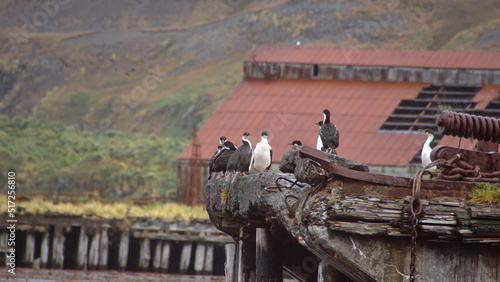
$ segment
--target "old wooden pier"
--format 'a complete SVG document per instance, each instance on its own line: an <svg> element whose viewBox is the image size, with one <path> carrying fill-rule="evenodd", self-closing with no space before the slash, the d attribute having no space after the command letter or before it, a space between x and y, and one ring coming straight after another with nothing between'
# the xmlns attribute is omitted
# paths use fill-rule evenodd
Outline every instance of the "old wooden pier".
<svg viewBox="0 0 500 282"><path fill-rule="evenodd" d="M149 218L107 219L98 218L94 216L72 216L57 214L49 214L37 215L20 213L16 215L16 266L67 269L97 269L102 270L109 269L150 271L168 273L217 275L223 275L225 258L224 245L235 242L223 233L213 227L210 222L187 222L167 221L159 219L153 220ZM6 214L1 214L0 251L7 252L11 248L7 246L8 231L6 225L7 219Z"/></svg>
<svg viewBox="0 0 500 282"><path fill-rule="evenodd" d="M227 278L231 281L282 281L283 270L301 281L403 281L410 279L421 281L500 281L500 206L474 204L467 201L467 196L475 183L437 180L421 180L378 175L348 169L323 160L310 148L303 148L306 157L300 159L294 174L284 173L264 173L209 180L205 188L205 196L207 209L215 226L240 242L236 254L236 261L233 274ZM410 206L415 203L416 194L421 211L417 224L412 224ZM412 265L416 267L415 275L410 277ZM414 227L418 236L411 236ZM419 181L415 192L414 181Z"/></svg>

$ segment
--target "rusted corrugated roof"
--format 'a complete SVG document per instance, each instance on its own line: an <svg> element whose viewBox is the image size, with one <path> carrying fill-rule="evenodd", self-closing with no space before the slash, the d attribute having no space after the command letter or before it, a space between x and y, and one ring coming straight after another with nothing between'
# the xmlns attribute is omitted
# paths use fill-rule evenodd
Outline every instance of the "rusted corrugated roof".
<svg viewBox="0 0 500 282"><path fill-rule="evenodd" d="M255 48L247 57L245 61L249 62L254 60L260 62L311 64L352 65L375 66L390 66L436 68L490 69L500 69L500 52L468 52L446 51L408 50L384 50L362 49L342 49L314 47L303 48L303 47L260 46Z"/></svg>
<svg viewBox="0 0 500 282"><path fill-rule="evenodd" d="M414 99L421 89L429 84L415 83L403 83L305 80L244 80L238 85L227 99L197 134L202 144L202 159L209 159L216 149L219 136L225 135L238 146L241 144L241 136L244 131L248 131L252 134L250 138L253 146L260 141L260 133L266 129L271 134L269 141L273 149L274 161L280 161L283 154L290 149L289 143L295 140L300 140L306 145L315 147L319 129L314 123L323 119L322 111L326 108L332 112L332 120L337 126L340 132L340 145L337 151L339 155L370 165L406 165L418 151L426 138L424 134L378 132L380 127L402 99ZM180 159L188 159L191 155L191 144L180 155Z"/></svg>

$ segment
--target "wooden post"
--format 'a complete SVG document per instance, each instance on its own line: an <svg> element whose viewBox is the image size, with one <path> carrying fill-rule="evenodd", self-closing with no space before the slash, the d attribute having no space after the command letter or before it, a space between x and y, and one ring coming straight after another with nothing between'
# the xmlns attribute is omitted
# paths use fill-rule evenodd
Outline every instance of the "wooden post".
<svg viewBox="0 0 500 282"><path fill-rule="evenodd" d="M129 229L125 229L121 231L119 247L118 261L118 265L120 270L125 270L126 268L128 258L129 244Z"/></svg>
<svg viewBox="0 0 500 282"><path fill-rule="evenodd" d="M203 275L212 275L213 273L213 266L214 248L214 244L208 243L207 242L206 247L205 261L204 264Z"/></svg>
<svg viewBox="0 0 500 282"><path fill-rule="evenodd" d="M80 229L78 248L77 259L77 269L82 270L86 270L87 268L88 245L89 238L87 234L87 227L85 226L81 226Z"/></svg>
<svg viewBox="0 0 500 282"><path fill-rule="evenodd" d="M153 259L153 270L154 272L158 272L160 271L161 257L162 251L162 247L163 241L161 240L157 240L154 248Z"/></svg>
<svg viewBox="0 0 500 282"><path fill-rule="evenodd" d="M183 246L181 256L179 268L179 273L182 274L187 274L189 267L191 258L192 244L191 242L185 242Z"/></svg>
<svg viewBox="0 0 500 282"><path fill-rule="evenodd" d="M239 243L239 266L238 281L245 282L251 282L256 281L256 245L255 228L240 228L240 236L242 239Z"/></svg>
<svg viewBox="0 0 500 282"><path fill-rule="evenodd" d="M164 241L163 243L162 250L162 255L161 259L160 270L162 273L166 273L168 272L169 262L170 248L170 244L168 241Z"/></svg>
<svg viewBox="0 0 500 282"><path fill-rule="evenodd" d="M1 232L0 235L0 248L2 248L4 250L10 249L7 244L8 242L8 233L6 232ZM5 265L3 266L7 266L8 260L9 259L5 259ZM5 257L6 255L5 253L1 253L1 255Z"/></svg>
<svg viewBox="0 0 500 282"><path fill-rule="evenodd" d="M237 259L238 255L237 251L237 245L235 244L226 244L225 247L225 272L226 282L236 282L237 280L237 272L238 274L237 266L238 266L236 257Z"/></svg>
<svg viewBox="0 0 500 282"><path fill-rule="evenodd" d="M205 262L206 251L206 247L205 243L201 242L200 241L197 245L195 254L194 269L196 275L201 275L203 272L203 270Z"/></svg>
<svg viewBox="0 0 500 282"><path fill-rule="evenodd" d="M47 230L43 232L41 244L40 264L41 268L46 268L48 264L49 258L49 241L50 235L48 230Z"/></svg>
<svg viewBox="0 0 500 282"><path fill-rule="evenodd" d="M333 267L327 263L323 260L322 260L318 266L318 282L339 281L348 281L349 279L348 277L344 275Z"/></svg>
<svg viewBox="0 0 500 282"><path fill-rule="evenodd" d="M90 271L91 270L96 270L98 266L99 262L99 256L100 234L99 230L97 230L93 236L91 242L90 246L88 262Z"/></svg>
<svg viewBox="0 0 500 282"><path fill-rule="evenodd" d="M108 267L108 261L109 243L108 230L110 226L111 225L105 224L104 224L101 229L100 236L99 248L99 252L98 269L101 270L106 270Z"/></svg>
<svg viewBox="0 0 500 282"><path fill-rule="evenodd" d="M33 264L35 249L35 236L34 232L28 231L26 237L26 242L24 256L24 262L26 265L27 266L31 266L32 262Z"/></svg>
<svg viewBox="0 0 500 282"><path fill-rule="evenodd" d="M53 268L62 269L64 261L64 248L65 238L63 232L63 228L65 228L61 225L55 225L54 228L53 248L52 249L52 266Z"/></svg>
<svg viewBox="0 0 500 282"><path fill-rule="evenodd" d="M140 244L139 264L139 269L142 271L147 271L149 267L149 263L151 258L150 241L150 238L142 238Z"/></svg>
<svg viewBox="0 0 500 282"><path fill-rule="evenodd" d="M268 229L264 228L257 228L256 233L256 276L257 281L283 281L283 258L277 245L276 241Z"/></svg>

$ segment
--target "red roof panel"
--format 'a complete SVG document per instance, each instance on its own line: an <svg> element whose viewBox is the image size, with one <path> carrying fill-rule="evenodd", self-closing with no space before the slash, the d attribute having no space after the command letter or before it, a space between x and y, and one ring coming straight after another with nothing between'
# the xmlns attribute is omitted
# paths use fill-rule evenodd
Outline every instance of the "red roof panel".
<svg viewBox="0 0 500 282"><path fill-rule="evenodd" d="M425 139L423 135L396 133L378 133L380 125L402 99L415 97L421 89L429 85L420 83L357 82L351 81L294 80L276 80L271 82L263 80L244 80L233 92L207 122L197 135L202 142L202 159L209 159L217 146L219 135L225 135L238 146L241 144L240 138L244 131L251 131L250 139L253 145L260 141L260 134L264 129L271 133L269 140L272 147L275 161L280 161L282 156L291 147L287 144L297 139L309 146L315 147L319 129L314 123L323 119L322 110L328 108L332 113L332 121L338 126L340 133L339 155L367 164L390 165L406 165ZM191 146L188 146L180 156L181 160L191 158ZM288 96L290 92L298 93L307 93L307 95ZM329 96L324 93L334 93Z"/></svg>

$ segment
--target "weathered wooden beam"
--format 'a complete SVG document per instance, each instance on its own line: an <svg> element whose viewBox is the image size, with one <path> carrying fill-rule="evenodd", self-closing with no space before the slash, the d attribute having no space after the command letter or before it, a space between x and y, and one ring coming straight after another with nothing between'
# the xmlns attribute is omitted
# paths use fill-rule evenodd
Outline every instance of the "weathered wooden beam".
<svg viewBox="0 0 500 282"><path fill-rule="evenodd" d="M64 226L62 225L55 225L54 228L54 232L52 250L52 267L58 269L62 269L64 262L64 251L65 237L63 233L63 230Z"/></svg>
<svg viewBox="0 0 500 282"><path fill-rule="evenodd" d="M88 268L91 270L95 270L98 268L99 262L99 250L101 233L97 230L96 230L92 237L89 249Z"/></svg>
<svg viewBox="0 0 500 282"><path fill-rule="evenodd" d="M108 261L109 243L108 230L111 226L107 224L103 224L100 231L99 254L98 268L101 270L106 270L108 267Z"/></svg>
<svg viewBox="0 0 500 282"><path fill-rule="evenodd" d="M129 248L129 229L125 229L121 230L119 246L118 259L118 266L120 270L125 270L127 264Z"/></svg>
<svg viewBox="0 0 500 282"><path fill-rule="evenodd" d="M50 241L49 243L50 235L50 234L48 230L42 233L41 247L40 256L40 266L41 268L45 268L48 266L49 258L49 247Z"/></svg>
<svg viewBox="0 0 500 282"><path fill-rule="evenodd" d="M35 252L35 236L34 232L27 232L26 236L26 240L24 256L23 260L26 265L27 266L31 266L32 262L33 263Z"/></svg>
<svg viewBox="0 0 500 282"><path fill-rule="evenodd" d="M146 271L148 270L151 257L150 240L149 238L143 238L145 239L141 239L140 243L139 260L139 269L142 271Z"/></svg>
<svg viewBox="0 0 500 282"><path fill-rule="evenodd" d="M214 244L208 243L206 243L206 251L204 264L203 271L202 275L211 275L213 274L214 252Z"/></svg>
<svg viewBox="0 0 500 282"><path fill-rule="evenodd" d="M161 260L160 267L160 271L163 273L167 273L168 271L170 259L170 242L168 241L163 241L162 247Z"/></svg>
<svg viewBox="0 0 500 282"><path fill-rule="evenodd" d="M268 229L264 228L256 228L256 281L267 281L271 282L276 281L276 282L283 281L283 261L282 252L279 250L278 243Z"/></svg>
<svg viewBox="0 0 500 282"><path fill-rule="evenodd" d="M156 240L154 244L153 253L153 263L152 261L153 271L155 272L159 272L160 270L161 260L162 256L163 242L162 240Z"/></svg>
<svg viewBox="0 0 500 282"><path fill-rule="evenodd" d="M204 243L198 242L196 248L195 252L194 267L195 274L200 275L203 273L204 264L205 262L206 250L206 246Z"/></svg>
<svg viewBox="0 0 500 282"><path fill-rule="evenodd" d="M184 242L183 245L182 249L181 254L179 269L179 273L182 274L187 274L189 269L191 258L192 247L192 243L190 242Z"/></svg>
<svg viewBox="0 0 500 282"><path fill-rule="evenodd" d="M226 282L237 282L238 280L237 276L238 271L237 267L238 267L237 259L238 255L238 247L236 244L232 243L233 244L226 244L225 247L225 274Z"/></svg>
<svg viewBox="0 0 500 282"><path fill-rule="evenodd" d="M242 227L240 230L239 253L238 264L239 264L238 271L238 281L243 282L241 281L250 282L256 281L256 244L255 229Z"/></svg>
<svg viewBox="0 0 500 282"><path fill-rule="evenodd" d="M77 268L81 270L86 270L87 268L88 252L88 247L89 237L87 233L87 227L85 226L81 226L80 230L78 246L77 259Z"/></svg>

